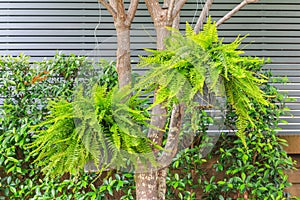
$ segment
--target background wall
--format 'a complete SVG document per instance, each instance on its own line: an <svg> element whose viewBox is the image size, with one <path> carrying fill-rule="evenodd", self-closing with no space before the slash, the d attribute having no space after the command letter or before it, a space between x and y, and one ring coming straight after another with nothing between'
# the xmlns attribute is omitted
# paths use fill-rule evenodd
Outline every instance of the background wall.
<svg viewBox="0 0 300 200"><path fill-rule="evenodd" d="M53 56L58 50L67 54L72 53L92 57L113 58L116 50L116 39L112 19L106 10L94 0L0 0L0 55L10 54L15 56L21 53L31 56L33 60L40 60L44 58ZM267 65L265 69L272 69L274 77L288 77L290 82L284 85L276 84L282 92L286 92L292 97L296 98L296 102L287 103L293 116L284 116L281 118L289 122L289 124L281 124L282 129L278 133L287 134L300 134L300 17L300 0L261 0L260 3L249 5L244 8L231 19L220 27L220 36L224 37L226 42L231 41L238 35L251 34L244 42L251 45L244 46L247 55L271 58L272 63ZM142 1L132 27L132 50L133 60L137 61L137 55L144 54L143 48L155 48L155 34L151 20L143 2ZM181 27L184 27L185 21L189 21L191 24L195 23L204 3L204 0L190 0L187 4L181 14ZM210 13L216 21L242 0L216 0Z"/></svg>

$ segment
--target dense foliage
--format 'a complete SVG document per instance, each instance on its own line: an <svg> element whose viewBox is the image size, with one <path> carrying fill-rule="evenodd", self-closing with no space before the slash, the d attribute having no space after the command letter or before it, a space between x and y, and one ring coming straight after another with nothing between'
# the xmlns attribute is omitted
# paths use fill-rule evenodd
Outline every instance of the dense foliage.
<svg viewBox="0 0 300 200"><path fill-rule="evenodd" d="M273 106L260 107L256 101L252 100L252 105L256 108L256 112L252 111L248 111L250 116L255 120L255 128L247 127L246 131L247 137L247 143L248 149L244 148L240 140L235 141L231 139L224 140L221 145L220 152L221 156L219 162L216 166L217 171L226 171L226 178L218 182L218 189L210 195L212 199L216 198L218 194L225 197L230 193L234 193L238 198L259 199L284 199L284 190L289 184L287 181L287 177L284 173L293 166L293 162L287 155L283 148L286 142L276 136L276 130L280 121L279 117L284 114L285 107L283 102L289 100L277 91L275 87L269 84L264 84L263 89L268 97L269 102L273 103ZM232 109L228 117L230 119L231 117L235 118ZM271 76L271 73L266 72L266 76ZM232 119L227 122L232 125Z"/></svg>
<svg viewBox="0 0 300 200"><path fill-rule="evenodd" d="M0 98L5 97L1 106L0 131L0 196L12 199L134 199L134 179L132 174L112 171L99 175L95 173L85 173L81 169L86 160L93 159L97 161L96 151L90 149L93 145L84 143L85 139L81 134L94 126L86 125L92 122L101 126L104 134L116 154L112 158L122 155L120 151L129 153L148 152L147 148L139 150L140 146L150 145L146 138L131 134L126 134L126 128L131 127L139 133L144 132L131 126L131 122L121 118L122 123L114 121L125 113L141 127L146 127L147 113L144 108L145 104L138 97L136 92L132 99L128 99L128 93L115 93L114 86L118 83L114 63L100 62L100 72L95 73L96 85L85 84L81 87L76 87L77 80L83 69L95 69L85 58L58 54L53 59L31 64L26 56L14 57L2 57L0 61ZM284 199L286 195L283 190L289 185L284 171L292 168L292 162L280 145L286 144L276 137L275 133L281 113L284 108L283 97L267 82L271 74L262 73L263 60L257 58L241 57L241 52L236 48L242 43L239 38L231 44L222 44L222 40L218 39L214 25L208 23L204 31L197 36L187 27L186 37L178 34L168 40L169 44L166 51L159 52L153 51L153 55L143 59L142 65L151 65L153 70L145 77L137 83L135 88L148 92L160 85L160 94L154 104L162 102L176 103L182 101L188 104L197 94L204 94L205 86L216 95L226 95L229 101L226 119L229 128L239 127L241 139L225 135L215 149L217 152L204 159L198 151L210 144L206 135L207 125L212 121L205 112L206 106L201 107L197 113L200 120L196 127L194 143L187 149L181 152L173 159L167 180L168 187L167 198L172 199L198 199L202 195L204 199ZM93 70L83 70L83 77L91 74ZM206 163L215 163L213 171L210 165L205 169ZM48 172L54 172L54 177L43 175ZM96 111L92 117L87 117L90 111ZM126 136L128 135L130 142L126 142ZM213 157L215 162L208 159ZM90 90L84 90L87 86ZM126 126L120 128L120 124ZM225 88L221 87L224 82Z"/></svg>
<svg viewBox="0 0 300 200"><path fill-rule="evenodd" d="M291 199L287 193L285 193L285 188L290 185L287 179L286 171L293 169L293 161L282 148L287 143L276 136L276 130L280 121L279 116L282 115L285 109L284 102L286 100L282 94L278 93L277 89L269 83L265 83L262 87L263 91L270 97L269 101L276 104L276 109L268 109L266 106L267 112L251 112L250 116L256 118L255 127L246 129L246 138L247 149L244 145L241 139L228 135L223 134L218 144L207 158L200 157L198 152L203 146L208 144L202 136L201 140L191 148L183 151L173 163L170 169L168 181L169 188L168 195L175 196L179 199L196 199L200 198L213 200L218 199L282 199ZM232 127L236 118L234 111L229 109L227 116L228 127ZM270 72L265 73L259 69L252 69L259 73L263 73L268 77L272 77ZM251 102L255 105L255 101Z"/></svg>
<svg viewBox="0 0 300 200"><path fill-rule="evenodd" d="M0 86L0 96L4 97L3 106L1 106L0 133L1 148L0 149L0 163L2 174L0 191L13 198L19 198L33 195L40 178L40 170L30 163L29 151L24 148L26 144L33 140L30 130L30 126L37 124L44 118L44 114L47 113L46 105L49 98L57 96L62 96L66 97L70 96L71 90L70 86L74 83L70 76L76 76L76 71L80 65L84 65L84 59L71 56L67 58L63 58L59 55L50 61L45 61L40 63L41 68L37 71L34 66L30 65L28 57L22 55L19 57L13 58L9 56L0 58L0 69L1 73ZM51 66L50 70L47 68Z"/></svg>
<svg viewBox="0 0 300 200"><path fill-rule="evenodd" d="M115 191L120 193L120 188L124 189L125 193L121 192L120 196L127 196L126 191L132 191L132 174L114 175L114 181L111 177L104 180L94 182L97 177L95 173L88 174L81 171L79 176L71 176L67 174L54 178L44 177L39 163L31 163L36 159L38 155L32 154L32 150L25 147L37 139L31 130L33 125L34 126L45 120L45 116L49 113L48 102L58 98L70 101L71 100L79 69L91 69L96 68L83 57L78 57L74 55L66 56L62 54L58 54L52 59L30 64L29 57L23 55L14 58L9 56L0 58L0 90L1 104L0 109L1 112L0 125L0 198L6 197L10 199L91 199L109 196ZM103 69L96 74L102 74L105 79L98 79L99 82L105 82L111 86L115 85L117 78L114 63L100 62L98 68ZM98 186L102 187L98 191Z"/></svg>

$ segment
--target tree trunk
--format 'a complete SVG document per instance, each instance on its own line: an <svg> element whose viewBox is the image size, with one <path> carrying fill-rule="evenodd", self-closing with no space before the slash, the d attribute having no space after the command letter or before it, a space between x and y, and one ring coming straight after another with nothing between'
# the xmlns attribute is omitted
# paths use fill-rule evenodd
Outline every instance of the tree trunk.
<svg viewBox="0 0 300 200"><path fill-rule="evenodd" d="M153 173L141 173L135 175L136 187L136 196L137 200L161 200L165 199L166 185L166 169L162 169L157 172ZM164 129L166 123L167 117L167 108L163 107L163 105L159 104L154 107L152 111L151 124L152 125L159 128ZM165 28L165 23L155 23L157 38L157 50L161 50L165 49L164 39L170 35L170 31ZM164 132L154 129L150 129L148 133L148 137L157 144L161 145Z"/></svg>
<svg viewBox="0 0 300 200"><path fill-rule="evenodd" d="M165 196L167 189L166 182L167 174L167 170L168 168L166 167L164 168L159 170L158 173L157 181L158 187L157 185L158 189L157 189L158 191L158 200L165 200Z"/></svg>
<svg viewBox="0 0 300 200"><path fill-rule="evenodd" d="M160 129L164 129L166 123L167 117L167 108L163 107L163 104L158 104L152 109L151 124L151 125L159 128ZM161 50L165 49L164 41L166 37L168 37L170 33L171 32L167 30L164 25L166 23L155 23L157 39L157 50ZM152 129L150 129L148 133L148 138L150 139L157 144L160 145L162 144L162 140L164 132L158 130ZM156 96L156 92L155 90L154 101L155 101Z"/></svg>
<svg viewBox="0 0 300 200"><path fill-rule="evenodd" d="M117 44L118 46L116 55L117 59L117 64L116 62L118 76L119 86L121 88L127 85L131 85L132 76L131 75L131 68L130 47L130 27L125 25L124 22L119 22L121 23L116 23L117 39Z"/></svg>
<svg viewBox="0 0 300 200"><path fill-rule="evenodd" d="M158 171L157 183L158 197L159 200L165 200L166 186L167 168L163 168ZM170 31L165 28L165 25L161 26L160 24L160 26L156 26L157 44L157 50L161 50L165 49L165 47L164 40L170 35ZM156 113L153 113L153 115L157 115L159 113L165 117L162 117L161 115L161 123L166 123L167 118L166 113L167 115L167 109L165 108L157 108ZM160 143L159 142L160 146L162 144L163 134L159 134L161 135L158 135ZM173 24L169 24L170 28L172 25ZM161 105L156 105L159 106Z"/></svg>
<svg viewBox="0 0 300 200"><path fill-rule="evenodd" d="M172 27L172 24L168 24L160 23L159 24L155 26L156 30L157 42L157 50L161 50L165 49L164 40L170 35L170 31L165 28L166 26L171 27Z"/></svg>
<svg viewBox="0 0 300 200"><path fill-rule="evenodd" d="M136 192L136 199L139 200L158 200L157 181L157 174L155 170L154 172L146 173L139 173L135 174Z"/></svg>

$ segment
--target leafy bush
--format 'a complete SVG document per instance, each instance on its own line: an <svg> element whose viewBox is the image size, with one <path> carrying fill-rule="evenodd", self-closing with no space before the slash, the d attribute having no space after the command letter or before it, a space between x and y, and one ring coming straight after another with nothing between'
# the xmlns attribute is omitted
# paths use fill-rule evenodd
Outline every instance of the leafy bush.
<svg viewBox="0 0 300 200"><path fill-rule="evenodd" d="M49 113L47 106L49 101L59 98L63 98L69 101L73 99L72 95L80 69L93 74L94 67L83 57L78 57L74 55L66 56L62 54L58 54L52 59L34 63L29 63L29 57L22 55L14 58L9 56L0 58L0 97L3 98L3 105L0 106L0 177L0 198L20 199L92 199L104 197L109 199L112 193L116 196L119 192L121 197L131 199L132 183L132 174L117 175L113 178L102 177L104 181L97 179L98 175L94 173L87 174L82 171L78 176L72 176L68 174L54 178L44 177L38 163L31 163L37 158L36 155L30 156L31 151L24 147L35 140L31 127L36 125L45 120L45 116ZM103 74L102 79L95 77L99 82L105 82L111 86L116 85L116 72L114 63L101 62L98 67L101 71L96 74ZM120 186L126 192L120 191ZM101 186L101 190L97 189Z"/></svg>
<svg viewBox="0 0 300 200"><path fill-rule="evenodd" d="M230 199L228 194L235 194L234 198L263 199L284 199L286 195L283 190L290 185L287 179L286 171L293 169L293 161L283 149L287 142L276 136L276 130L280 121L279 117L283 114L285 109L284 102L286 100L283 95L279 93L275 87L269 84L264 84L263 89L268 97L270 102L277 103L275 107L259 107L255 101L252 101L253 106L257 107L257 112L249 112L250 116L255 120L255 129L247 127L247 149L243 146L241 140L233 140L227 137L222 140L223 142L220 149L220 161L215 165L216 171L225 171L226 175L224 179L217 182L217 189L213 190L208 195L211 199L222 198ZM232 110L227 114L234 118L234 111ZM266 72L267 76L271 77L271 73ZM232 120L227 123L232 125Z"/></svg>
<svg viewBox="0 0 300 200"><path fill-rule="evenodd" d="M0 96L5 98L1 107L1 113L0 140L1 144L0 157L0 164L4 172L1 179L1 186L0 191L12 198L19 198L30 195L34 193L33 186L40 180L40 171L36 166L30 163L29 151L24 148L24 145L32 141L32 136L29 130L31 126L37 124L43 119L44 115L47 111L46 107L48 98L59 96L70 96L71 92L68 85L65 85L63 79L66 77L57 78L58 74L45 68L45 62L40 63L42 67L37 71L29 62L27 56L22 55L19 57L13 58L9 56L1 58L0 62L1 72L1 81ZM58 55L52 60L53 70L63 69L59 61L63 61L69 64L78 65L76 62L83 62L83 59L76 59L75 55L67 59L62 57ZM69 74L76 74L76 71L67 67L64 71ZM51 85L47 80L51 76ZM67 82L72 84L72 79Z"/></svg>
<svg viewBox="0 0 300 200"><path fill-rule="evenodd" d="M184 151L176 157L169 171L167 185L168 183L168 195L170 199L175 196L178 199L209 199L213 200L218 199L254 199L288 199L288 195L284 189L290 185L287 179L286 171L293 169L293 161L283 149L287 142L277 137L276 130L280 121L279 117L285 112L285 100L284 95L280 94L275 87L268 83L264 83L262 88L271 103L276 103L276 110L271 107L257 107L258 112L249 112L249 116L256 119L255 124L255 128L248 127L246 131L246 148L241 139L230 135L223 134L213 153L207 157L216 159L212 161L199 156L199 151L207 142L205 142L205 128L202 128L203 132L202 141L196 145ZM227 114L227 124L229 128L234 126L236 115L231 106ZM260 71L259 68L253 69L259 73L264 73L266 77L271 77L272 73ZM253 106L258 106L255 101L252 100ZM205 168L207 164L210 164L208 168Z"/></svg>
<svg viewBox="0 0 300 200"><path fill-rule="evenodd" d="M151 78L155 77L160 87L159 103L175 97L181 91L182 81L172 76L172 72L179 73L185 76L192 86L187 94L194 94L197 88L201 93L205 84L212 93L218 87L220 76L224 83L228 105L227 122L228 129L232 129L233 134L237 128L236 134L239 138L227 136L223 136L219 154L220 158L215 166L216 172L222 172L218 175L225 176L224 180L217 179L216 175L212 174L204 180L199 179L204 173L198 163L203 163L204 159L195 153L206 143L201 142L198 146L186 150L173 164L173 171L183 171L184 173L170 174L168 181L170 187L169 194L177 196L181 199L195 199L197 195L195 188L202 188L203 198L212 199L285 199L284 189L289 185L285 171L293 168L293 162L282 148L285 142L276 137L276 130L280 121L279 117L285 109L283 95L279 94L276 88L268 83L272 73L261 71L265 61L261 59L241 56L243 52L237 49L241 44L242 39L238 38L230 44L223 44L221 39L219 40L215 26L208 21L201 33L196 35L191 28L187 25L186 36L179 34L170 38L164 51L153 51L153 55L143 58L143 65L150 64L154 69L145 79L150 82ZM199 175L196 181L193 175L196 171ZM194 71L198 72L197 76Z"/></svg>
<svg viewBox="0 0 300 200"><path fill-rule="evenodd" d="M169 168L168 172L167 181L166 180L168 190L166 195L168 199L198 199L202 197L199 194L204 186L204 182L203 178L206 174L203 166L211 156L209 154L207 158L202 156L201 152L206 148L211 148L212 143L207 133L207 124L212 120L207 114L204 110L202 110L199 117L201 120L197 128L198 129L198 133L190 147L182 151L177 154Z"/></svg>

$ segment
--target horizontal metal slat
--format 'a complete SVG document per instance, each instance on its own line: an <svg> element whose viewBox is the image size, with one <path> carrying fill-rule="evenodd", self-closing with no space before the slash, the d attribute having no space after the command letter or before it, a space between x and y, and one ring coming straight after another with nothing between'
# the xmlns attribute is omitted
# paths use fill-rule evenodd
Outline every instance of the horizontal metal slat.
<svg viewBox="0 0 300 200"><path fill-rule="evenodd" d="M280 11L268 10L255 10L251 11L247 10L240 10L240 11L236 13L234 17L241 17L264 16L273 17L284 16L295 17L299 17L300 15L300 13L297 11L289 11L283 10L279 12ZM212 10L210 13L212 16L217 17L222 17L229 12L227 11L221 11L215 10L217 11Z"/></svg>
<svg viewBox="0 0 300 200"><path fill-rule="evenodd" d="M64 49L90 49L99 48L99 49L107 51L112 50L116 50L117 48L117 44L112 42L116 41L114 40L109 43L99 43L98 46L94 43L95 44L57 44L53 43L49 44L8 44L10 45L0 43L0 49L13 50L22 50L29 49L33 50L44 49L59 49L57 50ZM133 51L136 49L143 49L145 48L145 44L139 43L135 44L132 44L131 47ZM155 48L157 44L149 43L147 45L148 48Z"/></svg>
<svg viewBox="0 0 300 200"><path fill-rule="evenodd" d="M269 63L271 64L266 64L265 70L266 69L281 70L300 70L300 64L277 64Z"/></svg>
<svg viewBox="0 0 300 200"><path fill-rule="evenodd" d="M284 120L290 123L299 123L300 121L300 117L298 116L293 116L295 117L292 116L290 117L280 117L281 120Z"/></svg>
<svg viewBox="0 0 300 200"><path fill-rule="evenodd" d="M19 55L22 53L34 57L51 57L56 54L58 50L54 49L52 50L14 50L6 51L0 50L0 55ZM81 50L59 50L66 54L73 54L71 53L78 55L89 55L91 54L95 56L97 54L93 54L93 52L97 53L98 58L99 57L103 56L106 57L110 57L114 58L115 56L116 51L114 50L105 50L97 49L83 50L79 49ZM146 51L141 50L137 50L132 52L132 56L136 56L141 55Z"/></svg>
<svg viewBox="0 0 300 200"><path fill-rule="evenodd" d="M236 30L226 29L226 27L224 24L219 30L219 35L222 37L232 37L240 35L249 35L253 37L282 37L280 36L287 37L300 37L300 31L281 30L275 30L277 31L271 30L255 30L257 31L252 30L246 31L248 30Z"/></svg>
<svg viewBox="0 0 300 200"><path fill-rule="evenodd" d="M299 96L300 94L300 83L288 83L284 84L274 83L272 85L281 90L285 90L286 91L291 90L295 91L293 90L299 90Z"/></svg>
<svg viewBox="0 0 300 200"><path fill-rule="evenodd" d="M283 129L284 130L280 131L284 133L286 130L293 130L293 133L300 133L300 124L298 123L290 123L288 124L279 124L279 127Z"/></svg>
<svg viewBox="0 0 300 200"><path fill-rule="evenodd" d="M287 135L291 135L300 134L299 127L296 127L296 129L292 129L288 130L284 129L283 130L279 130L275 131L279 134L277 135L284 135L282 134Z"/></svg>
<svg viewBox="0 0 300 200"><path fill-rule="evenodd" d="M21 1L17 1L19 2L9 2L11 3L4 2L0 3L0 9L19 9L17 10L24 9L22 10L31 9L80 9L78 10L85 9L98 9L98 5L97 1L88 2L80 1L76 3L72 2L69 2L69 3L65 1L59 2L50 2L52 3L46 1L32 2L32 1L25 3L27 2Z"/></svg>
<svg viewBox="0 0 300 200"><path fill-rule="evenodd" d="M3 36L9 36L7 35L14 36L42 36L40 35L49 36L58 36L62 35L79 36L86 36L84 35L90 36L94 36L95 32L94 29L88 30L81 30L83 29L75 30L53 30L49 29L51 30L1 30L0 33L0 37ZM140 36L147 35L153 35L155 34L155 30L136 30L132 31L133 36L134 35L142 35ZM112 34L115 30L114 29L108 30L110 29L99 30L99 28L96 32L97 35L104 35L108 36Z"/></svg>
<svg viewBox="0 0 300 200"><path fill-rule="evenodd" d="M22 37L24 36L16 37L11 37L3 36L5 37L0 37L0 43L7 43L11 44L18 43L16 44L32 43L30 44L39 43L74 43L72 44L81 43L88 43L86 44L92 43L96 45L96 39L93 34L93 36L73 36L75 37L61 35L63 36L55 35L57 36L49 37L46 36L42 37ZM152 37L148 35L144 35L146 36L136 37L138 36L132 36L131 39L133 44L138 43L142 43L146 44L150 43L154 43L156 42L155 38ZM116 41L116 35L112 33L111 36L102 37L97 37L98 42L105 42L107 43Z"/></svg>
<svg viewBox="0 0 300 200"><path fill-rule="evenodd" d="M283 11L283 10L290 11L299 11L300 9L300 5L299 1L295 4L291 5L287 3L282 1L282 3L275 4L273 3L274 1L269 0L269 3L273 2L271 3L273 4L264 4L261 0L259 1L261 2L257 3L250 4L241 9L244 10L268 10L272 11L276 10ZM226 4L222 4L215 3L212 7L213 10L230 10L234 8L237 4L236 3Z"/></svg>
<svg viewBox="0 0 300 200"><path fill-rule="evenodd" d="M0 14L0 21L1 23L16 22L38 22L43 23L51 22L55 23L64 22L85 22L89 23L92 22L97 23L99 20L99 16L79 16L75 17L65 16L23 16L2 16L1 11ZM110 23L111 22L111 18L110 17L106 17L110 19ZM103 21L101 19L101 22L105 22Z"/></svg>
<svg viewBox="0 0 300 200"><path fill-rule="evenodd" d="M77 10L64 10L48 9L44 8L46 9L32 10L28 9L20 10L10 10L4 9L0 10L1 15L14 16L98 16L99 14L99 10L80 10L80 12Z"/></svg>
<svg viewBox="0 0 300 200"><path fill-rule="evenodd" d="M295 77L299 77L300 75L300 70L272 70L273 77L274 76L280 76Z"/></svg>

